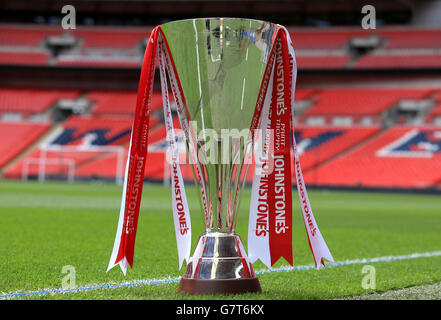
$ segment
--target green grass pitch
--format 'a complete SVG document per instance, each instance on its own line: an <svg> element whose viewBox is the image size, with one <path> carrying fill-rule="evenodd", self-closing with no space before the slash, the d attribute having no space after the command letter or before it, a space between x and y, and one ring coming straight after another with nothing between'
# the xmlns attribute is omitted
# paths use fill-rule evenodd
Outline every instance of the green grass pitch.
<svg viewBox="0 0 441 320"><path fill-rule="evenodd" d="M117 267L106 273L116 231L122 187L108 184L45 182L47 183L0 181L0 295L12 293L61 288L63 277L62 268L67 265L75 267L76 287L81 287L138 280L176 278L182 275L185 269L179 270L171 207L170 189L159 185L145 184L143 194L135 251L134 269L128 269L126 278ZM311 191L310 195L312 206L321 231L336 261L441 251L441 197L434 195L423 195L325 191ZM17 297L24 299L248 299L328 299L386 291L392 289L439 282L441 278L441 256L370 264L375 267L376 289L362 289L364 263L317 270L303 270L259 274L263 293L234 296L192 297L176 293L178 282L83 291L54 295L48 294ZM293 218L294 266L311 265L313 261L308 245L295 189L293 191L294 207ZM202 230L202 217L196 197L196 190L190 186L187 190L192 218L193 249ZM245 188L237 229L246 246L250 188ZM266 268L258 261L254 266L256 271ZM283 261L279 261L274 267L288 265Z"/></svg>

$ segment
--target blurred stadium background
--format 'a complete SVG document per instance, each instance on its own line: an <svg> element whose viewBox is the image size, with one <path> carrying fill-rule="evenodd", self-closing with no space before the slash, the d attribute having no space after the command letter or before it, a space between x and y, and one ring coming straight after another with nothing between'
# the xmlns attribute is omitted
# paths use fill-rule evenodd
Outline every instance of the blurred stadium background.
<svg viewBox="0 0 441 320"><path fill-rule="evenodd" d="M2 179L54 179L66 181L99 180L121 182L129 142L141 62L150 31L155 25L177 19L208 16L230 16L262 19L286 25L293 39L299 69L296 96L296 133L301 149L301 159L307 184L314 187L418 190L441 192L441 1L369 1L376 8L376 29L364 30L361 26L363 1L196 1L46 1L2 0L0 6L0 172ZM153 105L149 160L145 175L146 181L168 183L164 159L166 147L161 95L158 80ZM62 8L66 3L76 8L76 30L61 29ZM184 174L191 181L190 169Z"/></svg>

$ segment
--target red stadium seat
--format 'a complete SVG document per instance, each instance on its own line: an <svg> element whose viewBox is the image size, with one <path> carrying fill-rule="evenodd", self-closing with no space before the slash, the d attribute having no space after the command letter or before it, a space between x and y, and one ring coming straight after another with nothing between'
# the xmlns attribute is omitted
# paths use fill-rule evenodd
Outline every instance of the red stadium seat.
<svg viewBox="0 0 441 320"><path fill-rule="evenodd" d="M136 92L117 92L97 91L93 91L86 95L88 99L96 104L92 111L93 115L113 115L117 114L122 115L133 115L135 111L136 103L136 99L137 95Z"/></svg>
<svg viewBox="0 0 441 320"><path fill-rule="evenodd" d="M82 39L82 47L87 48L133 48L145 38L150 36L151 28L100 28L94 27L92 28L78 28L71 33L76 37Z"/></svg>
<svg viewBox="0 0 441 320"><path fill-rule="evenodd" d="M144 38L149 37L152 28L127 28L105 27L79 27L74 30L64 30L59 27L28 25L10 25L4 24L0 26L0 44L3 45L15 46L36 47L40 45L43 40L49 36L60 36L64 33L70 33L75 37L80 39L82 47L87 48L131 48L141 42Z"/></svg>
<svg viewBox="0 0 441 320"><path fill-rule="evenodd" d="M96 103L96 105L92 111L93 114L97 116L100 115L128 115L132 116L134 114L136 106L137 92L116 92L98 91L94 91L87 95L88 99ZM159 92L154 92L152 98L152 102L151 111L155 111L162 107L162 94Z"/></svg>
<svg viewBox="0 0 441 320"><path fill-rule="evenodd" d="M36 89L8 88L0 88L0 111L7 112L41 113L46 111L50 107L59 99L63 98L70 99L74 99L79 96L80 92L76 90L58 90Z"/></svg>
<svg viewBox="0 0 441 320"><path fill-rule="evenodd" d="M302 169L305 171L322 163L342 153L355 146L379 131L379 127L345 127L325 126L321 127L301 126L296 126L294 129L299 153L301 159Z"/></svg>
<svg viewBox="0 0 441 320"><path fill-rule="evenodd" d="M45 51L13 51L0 51L0 65L14 65L35 66L39 66L46 65L48 62L50 57L50 53Z"/></svg>
<svg viewBox="0 0 441 320"><path fill-rule="evenodd" d="M417 54L395 53L393 54L371 54L365 55L359 59L356 63L354 67L357 68L424 68L422 67L429 68L441 68L441 54Z"/></svg>
<svg viewBox="0 0 441 320"><path fill-rule="evenodd" d="M374 139L347 154L321 166L317 170L306 172L305 177L306 183L320 185L343 186L378 187L413 188L429 188L441 182L441 130L437 127L395 127L384 132Z"/></svg>
<svg viewBox="0 0 441 320"><path fill-rule="evenodd" d="M428 123L432 123L435 119L441 119L441 103L440 103L432 109L428 114L426 118L426 122Z"/></svg>
<svg viewBox="0 0 441 320"><path fill-rule="evenodd" d="M441 116L441 104L439 104L439 105L432 109L430 113L429 112L429 116Z"/></svg>
<svg viewBox="0 0 441 320"><path fill-rule="evenodd" d="M428 96L432 90L424 89L395 89L373 88L351 89L326 89L319 92L315 99L315 105L306 111L302 116L358 116L377 115L391 107L402 99L412 99L419 100Z"/></svg>
<svg viewBox="0 0 441 320"><path fill-rule="evenodd" d="M111 68L135 68L140 66L140 59L136 58L136 59L113 58L111 59L103 57L95 58L91 59L86 57L66 57L61 58L57 58L56 63L57 66L66 67L95 67L106 68L104 67Z"/></svg>
<svg viewBox="0 0 441 320"><path fill-rule="evenodd" d="M311 89L296 89L295 92L295 101L299 101L307 99L309 99L315 91Z"/></svg>
<svg viewBox="0 0 441 320"><path fill-rule="evenodd" d="M358 37L365 36L371 32L358 29L335 29L331 28L315 29L303 29L289 28L291 39L296 50L310 50L325 49L329 50L342 49L345 44L353 37Z"/></svg>
<svg viewBox="0 0 441 320"><path fill-rule="evenodd" d="M45 159L53 159L54 162L61 159L69 159L73 161L76 167L100 158L108 152L115 152L115 150L106 150L107 147L123 146L129 143L132 124L132 119L121 119L86 117L74 116L65 122L62 126L55 128L45 140L28 156L7 171L5 176L14 177L19 177L27 159L39 159L44 153ZM58 174L65 171L67 168L66 162L60 161L59 165L52 165L47 167L46 174ZM29 174L38 175L38 165L29 167ZM80 152L80 148L85 152ZM62 149L58 152L57 148Z"/></svg>
<svg viewBox="0 0 441 320"><path fill-rule="evenodd" d="M405 29L397 29L395 30L379 29L378 32L379 35L387 40L386 49L407 49L411 48L415 49L420 48L441 48L441 30L437 29L414 29L409 28Z"/></svg>
<svg viewBox="0 0 441 320"><path fill-rule="evenodd" d="M0 168L1 168L10 162L24 151L50 128L49 124L26 123L22 122L0 122Z"/></svg>
<svg viewBox="0 0 441 320"><path fill-rule="evenodd" d="M149 135L149 150L145 173L145 177L150 180L162 181L164 176L165 155L168 145L165 139L166 137L166 130L164 125L155 128L151 127L152 128ZM76 172L77 175L81 177L87 177L96 176L104 178L114 178L117 170L118 160L116 154L109 154L79 166ZM174 123L175 128L179 128L179 121L175 118ZM126 150L125 157L126 157L128 149L127 144L125 150ZM124 158L124 167L125 165L126 158ZM191 179L191 171L189 176Z"/></svg>
<svg viewBox="0 0 441 320"><path fill-rule="evenodd" d="M16 46L37 47L46 37L56 35L62 35L63 30L57 26L57 27L44 26L26 25L0 25L0 45Z"/></svg>
<svg viewBox="0 0 441 320"><path fill-rule="evenodd" d="M297 67L300 69L340 69L345 68L347 64L350 60L350 55L344 55L332 56L328 55L320 56L311 56L297 55L296 58Z"/></svg>

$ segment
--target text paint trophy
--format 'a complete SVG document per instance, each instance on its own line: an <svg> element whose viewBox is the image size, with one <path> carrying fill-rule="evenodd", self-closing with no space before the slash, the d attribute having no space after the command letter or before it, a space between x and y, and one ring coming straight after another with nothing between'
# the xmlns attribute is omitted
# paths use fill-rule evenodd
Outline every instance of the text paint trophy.
<svg viewBox="0 0 441 320"><path fill-rule="evenodd" d="M126 172L119 222L113 250L108 270L118 263L125 274L128 264L132 267L135 240L144 173L147 156L150 107L155 67L159 67L163 99L165 123L169 145L169 163L171 167L173 213L180 267L185 259L188 265L177 290L185 293L200 294L260 292L261 288L251 264L259 259L269 268L283 256L292 266L292 194L291 167L293 167L308 239L318 269L324 258L333 261L313 216L302 175L294 135L294 114L293 109L296 73L294 49L287 30L282 26L258 20L226 18L209 18L177 21L158 26L152 31L144 57ZM168 92L173 94L181 129L184 135L188 159L191 165L204 219L205 232L201 235L191 258L191 221L181 170ZM240 237L235 231L241 194L253 158L254 173L249 218L247 255Z"/></svg>

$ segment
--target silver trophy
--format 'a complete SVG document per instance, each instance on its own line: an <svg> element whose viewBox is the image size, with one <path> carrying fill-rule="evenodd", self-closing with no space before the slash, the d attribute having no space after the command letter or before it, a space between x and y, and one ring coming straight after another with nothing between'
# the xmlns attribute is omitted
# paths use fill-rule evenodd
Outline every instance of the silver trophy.
<svg viewBox="0 0 441 320"><path fill-rule="evenodd" d="M261 288L245 250L241 238L235 231L241 194L249 166L252 147L249 131L269 54L272 48L276 29L274 24L268 22L246 19L224 18L202 18L165 23L162 28L172 56L186 102L188 120L194 130L195 140L186 139L187 153L192 156L194 173L204 219L205 232L200 236L194 254L190 259L183 277L179 285L179 291L194 294L260 292Z"/></svg>

